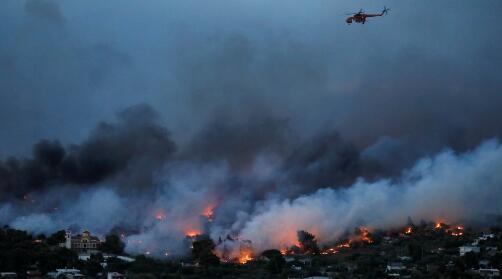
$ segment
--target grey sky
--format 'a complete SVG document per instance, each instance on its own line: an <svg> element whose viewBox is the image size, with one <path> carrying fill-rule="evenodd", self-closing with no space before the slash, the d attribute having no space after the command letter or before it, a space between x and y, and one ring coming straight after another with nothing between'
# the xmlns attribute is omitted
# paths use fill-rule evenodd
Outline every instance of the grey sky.
<svg viewBox="0 0 502 279"><path fill-rule="evenodd" d="M447 127L464 132L468 146L478 142L480 137L500 135L499 125L495 121L501 106L500 80L500 33L499 14L502 4L497 1L282 1L132 1L28 1L6 0L1 2L0 53L0 156L28 152L32 143L42 138L60 139L64 144L81 140L98 121L107 120L119 109L142 102L152 104L177 139L187 139L215 117L215 111L223 111L236 121L260 114L289 119L299 134L308 135L329 127L362 145L369 145L383 136L396 137L422 135L428 137ZM378 11L385 5L393 9L388 17L370 20L366 25L345 25L343 14L363 8L368 11ZM437 140L447 146L449 134Z"/></svg>
<svg viewBox="0 0 502 279"><path fill-rule="evenodd" d="M196 1L192 0L87 0L83 1L31 0L1 0L0 13L0 223L35 232L51 232L62 227L87 227L101 235L120 228L132 233L128 239L143 239L144 246L127 248L136 254L160 244L177 251L188 228L208 233L214 237L243 233L255 242L276 219L293 215L293 220L283 220L294 237L301 224L324 223L336 226L339 232L351 229L360 218L379 207L370 223L377 227L394 225L380 217L391 211L403 222L406 217L433 218L445 210L444 200L457 213L458 201L479 194L469 205L472 216L501 213L498 204L484 211L492 199L499 199L502 125L502 82L501 1L445 1L229 0ZM378 13L385 5L392 9L387 17L369 19L365 25L345 23L345 13L361 9ZM345 224L336 218L320 221L328 212L351 217ZM214 209L214 221L210 224L200 216L208 206ZM396 209L394 201L406 202L410 199L416 202L404 210ZM326 227L328 233L320 235L326 240L338 238L332 227ZM168 221L159 223L153 216L160 210L166 213ZM299 211L321 213L300 218L292 214ZM439 192L454 198L447 200L430 197ZM420 210L423 201L430 201L426 213ZM338 198L347 192L349 199Z"/></svg>

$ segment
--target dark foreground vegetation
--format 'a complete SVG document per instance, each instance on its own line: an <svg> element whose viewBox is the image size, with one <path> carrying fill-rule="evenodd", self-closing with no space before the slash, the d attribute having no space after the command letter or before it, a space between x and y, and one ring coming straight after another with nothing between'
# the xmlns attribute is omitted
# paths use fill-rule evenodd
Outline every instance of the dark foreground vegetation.
<svg viewBox="0 0 502 279"><path fill-rule="evenodd" d="M78 269L81 276L89 278L105 278L109 272L117 272L129 278L305 278L313 276L321 276L329 278L467 278L500 277L498 271L502 269L502 231L497 227L482 229L473 229L443 224L424 223L417 225L412 224L396 230L368 232L359 228L342 241L325 246L319 245L314 235L304 232L299 232L299 245L282 251L271 249L256 255L244 264L222 261L213 253L214 245L213 241L206 237L201 237L193 242L191 255L184 258L157 259L143 255L135 256L133 262L120 259L119 255L123 255L123 244L118 237L113 235L107 236L100 248L101 252L93 255L88 260L81 260L74 251L59 247L59 243L64 242L64 230L47 237L43 235L33 236L26 232L6 227L0 229L0 272L14 272L18 278L35 278L48 277L48 273L57 269L66 268ZM58 278L74 278L69 275L65 275Z"/></svg>

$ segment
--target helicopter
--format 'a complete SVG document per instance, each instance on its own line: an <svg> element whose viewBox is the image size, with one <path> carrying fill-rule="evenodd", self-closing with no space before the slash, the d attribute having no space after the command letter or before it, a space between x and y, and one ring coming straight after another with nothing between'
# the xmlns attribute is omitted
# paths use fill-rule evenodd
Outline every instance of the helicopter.
<svg viewBox="0 0 502 279"><path fill-rule="evenodd" d="M388 13L388 11L390 11L391 10L385 7L384 8L381 13L375 14L367 14L361 9L356 13L349 13L345 15L352 15L346 19L346 23L350 25L353 22L365 24L367 18L370 17L375 17L382 16Z"/></svg>

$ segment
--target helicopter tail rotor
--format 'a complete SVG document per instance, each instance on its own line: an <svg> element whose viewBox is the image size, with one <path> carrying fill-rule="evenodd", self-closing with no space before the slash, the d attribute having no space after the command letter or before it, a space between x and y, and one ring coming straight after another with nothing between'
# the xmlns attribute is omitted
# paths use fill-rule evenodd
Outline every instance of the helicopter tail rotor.
<svg viewBox="0 0 502 279"><path fill-rule="evenodd" d="M387 14L388 12L389 10L390 12L390 9L385 7L385 5L383 11L382 9L382 14Z"/></svg>

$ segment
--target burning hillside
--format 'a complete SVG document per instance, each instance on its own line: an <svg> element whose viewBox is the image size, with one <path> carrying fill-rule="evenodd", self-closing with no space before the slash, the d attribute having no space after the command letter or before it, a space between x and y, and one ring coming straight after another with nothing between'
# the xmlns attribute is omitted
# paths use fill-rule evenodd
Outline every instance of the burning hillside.
<svg viewBox="0 0 502 279"><path fill-rule="evenodd" d="M353 228L352 233L347 232L345 236L339 240L326 242L326 240L320 239L315 235L306 231L301 230L296 233L297 239L294 245L280 249L277 247L269 247L264 254L270 254L274 251L283 256L289 257L322 256L334 255L340 253L351 253L351 251L362 251L390 243L390 239L399 239L403 240L411 238L425 238L442 237L459 238L464 239L464 225L452 225L444 223L435 223L431 222L403 227L397 227L387 230L373 230L367 227L361 226ZM210 240L211 244L207 244L211 253L218 257L222 263L246 264L252 261L259 261L264 256L260 256L262 252L254 250L252 241L240 239L238 236L227 235L225 238L219 237L217 242ZM198 242L205 242L209 239L204 235L187 235L187 238L191 244L190 249L195 249L193 243ZM472 230L468 235L472 235Z"/></svg>
<svg viewBox="0 0 502 279"><path fill-rule="evenodd" d="M290 161L280 154L264 153L244 166L237 167L224 160L206 162L190 159L187 154L177 154L174 144L166 130L159 124L148 107L136 107L124 112L118 122L99 126L89 139L77 147L68 149L56 142L44 142L37 145L34 158L20 163L14 160L0 163L0 173L8 173L10 183L40 172L38 178L44 180L40 188L32 188L31 182L22 182L23 193L18 200L7 199L0 207L0 218L3 223L37 233L67 228L77 231L85 227L103 236L111 231L123 231L127 252L134 254L149 253L154 256L165 257L166 250L172 256L187 254L187 248L182 243L186 236L208 235L215 243L217 254L223 261L247 261L267 249L278 249L285 253L320 253L351 246L358 242L373 243L372 231L396 227L410 216L414 219L458 220L482 222L501 213L497 205L501 194L498 186L502 178L495 170L502 162L502 148L496 140L486 142L474 150L462 154L446 151L419 161L411 168L404 171L398 179L357 180L346 187L330 187L310 189L298 178L299 168L310 169L307 158L316 158L318 143L295 154ZM337 165L341 157L350 162L358 152L337 137L329 137L322 144L322 153L337 159L320 159ZM452 236L463 236L463 226L448 227L440 220L435 229L447 230ZM100 176L85 177L95 159L103 164ZM409 226L402 234L413 234L416 228ZM115 144L120 144L128 151L123 154ZM146 162L152 167L146 170L139 166ZM324 251L322 245L338 242ZM104 150L112 153L111 157L102 157ZM58 183L68 183L72 186L56 187ZM154 152L158 148L165 150L161 155ZM94 186L92 181L104 181ZM338 146L331 151L331 144ZM145 185L141 189L134 185Z"/></svg>
<svg viewBox="0 0 502 279"><path fill-rule="evenodd" d="M285 247L268 247L268 249L277 249L283 256L306 255L332 255L348 249L358 249L361 247L370 247L376 243L380 243L382 239L391 236L409 237L417 235L423 235L432 232L436 232L453 237L460 237L464 235L464 226L459 224L453 225L446 224L445 222L437 222L433 223L422 224L418 226L413 225L402 228L397 227L386 231L379 229L375 230L368 227L362 226L355 227L351 234L347 231L345 235L339 239L335 241L317 238L317 236L307 231L300 230L296 232L296 239L292 245ZM263 252L254 248L252 241L236 236L227 235L224 237L220 236L211 248L211 252L219 258L221 262L245 264L256 259ZM186 239L188 239L190 244L190 249L194 249L192 243L207 239L207 235L194 231L186 232ZM377 235L375 239L373 234Z"/></svg>

